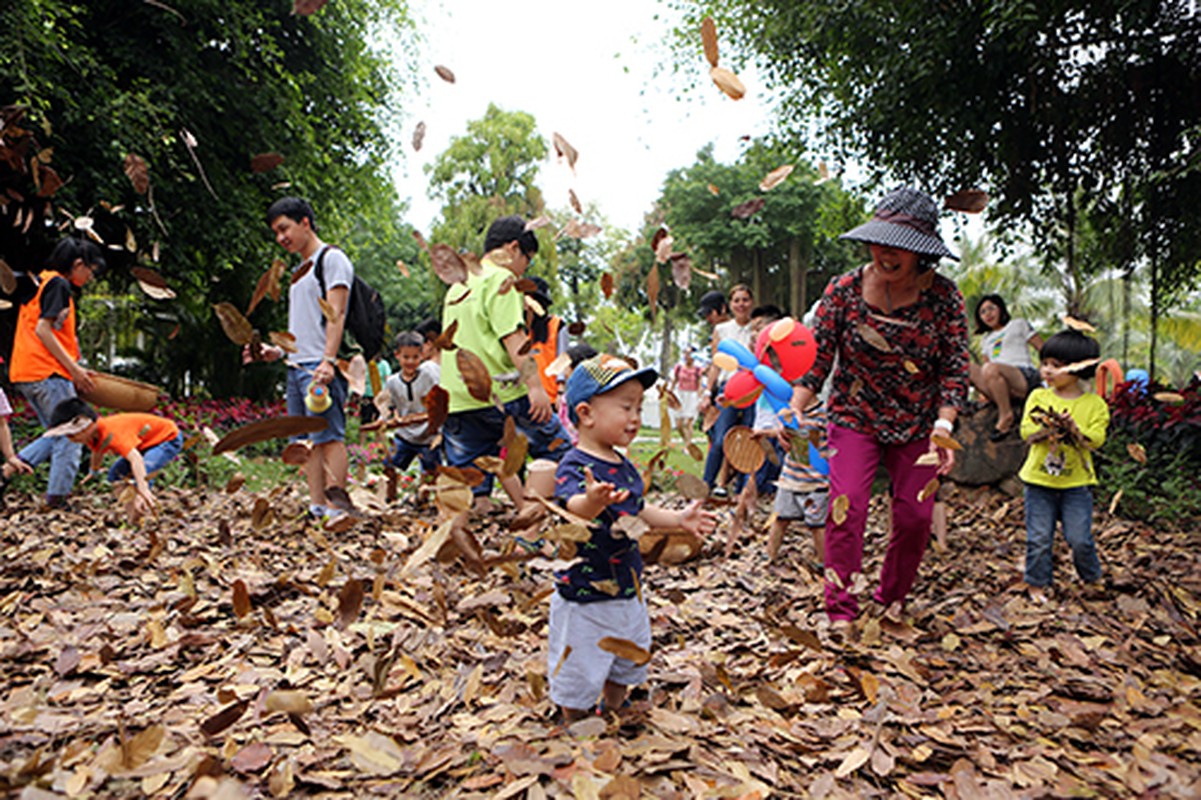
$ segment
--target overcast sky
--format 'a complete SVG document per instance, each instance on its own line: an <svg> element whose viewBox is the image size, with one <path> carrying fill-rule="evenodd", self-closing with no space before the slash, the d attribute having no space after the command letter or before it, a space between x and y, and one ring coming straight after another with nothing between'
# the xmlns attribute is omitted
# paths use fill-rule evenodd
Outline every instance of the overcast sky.
<svg viewBox="0 0 1201 800"><path fill-rule="evenodd" d="M410 202L409 222L427 231L440 206L426 195L427 179L422 168L446 148L452 136L465 135L467 121L482 118L490 101L505 110L531 113L549 146L552 132L560 132L580 153L575 175L552 155L541 171L540 184L550 209L567 208L570 187L584 204L595 202L611 224L635 231L658 195L668 170L691 164L699 148L714 141L718 160L735 162L741 150L740 135L764 135L771 127L762 89L751 75L744 75L748 95L736 103L707 80L684 98L685 79L673 77L667 67L669 27L666 8L653 0L610 0L600 3L571 0L444 0L419 10L429 84L421 93L406 95L406 119L397 178L400 194ZM421 152L414 152L409 141L416 122L425 121L428 130ZM446 65L457 77L453 85L434 76L434 64ZM697 64L704 63L697 35Z"/></svg>

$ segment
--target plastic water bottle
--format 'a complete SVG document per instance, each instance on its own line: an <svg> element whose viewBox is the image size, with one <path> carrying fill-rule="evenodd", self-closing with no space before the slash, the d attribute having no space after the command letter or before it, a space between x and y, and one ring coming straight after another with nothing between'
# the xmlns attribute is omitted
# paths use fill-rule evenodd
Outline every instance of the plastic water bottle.
<svg viewBox="0 0 1201 800"><path fill-rule="evenodd" d="M327 386L313 382L309 384L305 397L305 406L312 413L322 413L330 407L332 400Z"/></svg>

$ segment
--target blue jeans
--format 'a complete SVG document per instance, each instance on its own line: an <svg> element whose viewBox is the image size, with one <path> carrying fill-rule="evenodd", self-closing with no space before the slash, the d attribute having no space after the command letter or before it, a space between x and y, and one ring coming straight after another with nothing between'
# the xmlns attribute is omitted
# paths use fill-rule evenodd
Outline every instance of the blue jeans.
<svg viewBox="0 0 1201 800"><path fill-rule="evenodd" d="M336 369L334 378L327 386L330 392L331 404L325 411L318 413L310 412L305 405L304 399L314 371L320 362L307 362L298 367L289 366L287 373L286 396L287 413L291 416L312 416L325 418L328 428L311 434L292 437L292 441L307 439L314 445L343 441L345 437L345 415L344 408L348 390L348 381Z"/></svg>
<svg viewBox="0 0 1201 800"><path fill-rule="evenodd" d="M1030 484L1025 484L1025 514L1027 534L1025 581L1032 586L1044 587L1052 584L1054 565L1054 539L1056 522L1062 522L1064 536L1071 548L1073 561L1078 575L1084 582L1095 582L1101 579L1101 568L1091 530L1093 499L1091 487L1085 486L1062 489L1056 489Z"/></svg>
<svg viewBox="0 0 1201 800"><path fill-rule="evenodd" d="M506 417L513 416L518 430L528 438L528 456L534 459L543 458L557 461L571 448L569 435L556 415L552 414L549 420L543 423L534 423L529 416L530 407L528 396L505 403L503 412L494 406L449 415L442 428L445 463L449 466L472 466L475 459L485 455L499 455ZM485 479L479 486L473 487L473 494L477 496L491 495L493 476L485 472Z"/></svg>
<svg viewBox="0 0 1201 800"><path fill-rule="evenodd" d="M29 443L18 455L20 459L31 466L35 467L49 460L51 465L46 495L65 496L71 493L81 461L82 446L71 441L65 436L55 437L41 437ZM41 425L48 429L52 413L58 403L77 396L74 384L69 380L57 375L53 375L40 381L14 384L16 388L25 396L33 408Z"/></svg>
<svg viewBox="0 0 1201 800"><path fill-rule="evenodd" d="M753 423L755 410L753 404L746 408L737 408L733 406L727 406L722 409L719 416L709 431L710 447L706 458L703 475L704 482L711 488L715 486L724 457L724 439L729 429L737 425L749 426ZM735 489L740 490L746 477L739 472L735 472Z"/></svg>
<svg viewBox="0 0 1201 800"><path fill-rule="evenodd" d="M403 471L407 469L415 457L419 459L422 471L426 473L432 473L436 470L439 460L439 452L426 444L422 445L411 443L397 436L394 440L396 445L394 452L388 462L394 467Z"/></svg>
<svg viewBox="0 0 1201 800"><path fill-rule="evenodd" d="M182 433L172 439L149 448L141 453L148 479L177 457L182 450L184 440ZM127 458L121 457L111 467L107 476L110 482L121 480L131 475L131 465Z"/></svg>

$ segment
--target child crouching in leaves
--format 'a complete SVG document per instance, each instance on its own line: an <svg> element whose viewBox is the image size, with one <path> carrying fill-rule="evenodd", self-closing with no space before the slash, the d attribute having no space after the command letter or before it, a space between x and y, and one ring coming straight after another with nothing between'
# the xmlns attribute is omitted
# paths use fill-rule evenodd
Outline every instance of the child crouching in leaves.
<svg viewBox="0 0 1201 800"><path fill-rule="evenodd" d="M13 447L11 431L8 424L8 419L13 413L5 392L0 388L0 462L0 509L4 508L3 494L10 478L18 473L31 474L34 470L18 457Z"/></svg>
<svg viewBox="0 0 1201 800"><path fill-rule="evenodd" d="M1093 376L1100 349L1098 342L1078 331L1066 330L1047 339L1041 350L1040 374L1046 385L1029 393L1019 433L1030 444L1030 451L1018 477L1025 483L1025 512L1027 532L1025 579L1035 600L1046 602L1045 590L1052 584L1054 562L1053 551L1056 522L1061 522L1064 536L1070 546L1077 575L1088 584L1098 584L1102 574L1091 529L1093 505L1092 486L1097 483L1091 452L1104 444L1110 415L1105 399L1090 391L1085 382Z"/></svg>
<svg viewBox="0 0 1201 800"><path fill-rule="evenodd" d="M157 504L150 486L150 478L178 456L183 447L183 438L176 424L170 419L147 413L123 413L102 417L83 400L72 398L60 402L53 410L46 436L65 436L75 443L84 445L92 451L92 471L98 469L106 452L120 456L107 473L109 482L115 482L133 476L136 491L131 510L131 517L135 520L155 509Z"/></svg>
<svg viewBox="0 0 1201 800"><path fill-rule="evenodd" d="M552 597L549 615L548 670L551 697L568 722L589 714L600 697L607 708L620 708L630 687L645 681L647 670L640 652L649 657L652 629L641 587L642 559L637 542L612 528L622 516L637 515L651 527L680 527L696 535L713 532L717 518L697 501L679 512L644 503L642 478L634 466L616 447L629 447L640 429L643 392L659 377L653 368L634 369L622 359L603 355L581 362L566 383L566 402L580 442L561 459L556 474L555 499L574 514L594 521L590 541L580 543L578 561L555 575L557 590ZM612 651L621 650L631 658Z"/></svg>

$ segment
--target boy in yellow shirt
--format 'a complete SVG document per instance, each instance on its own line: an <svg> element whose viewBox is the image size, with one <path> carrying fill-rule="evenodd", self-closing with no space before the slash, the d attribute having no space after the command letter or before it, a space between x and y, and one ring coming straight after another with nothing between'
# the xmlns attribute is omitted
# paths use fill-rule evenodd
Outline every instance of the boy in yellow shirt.
<svg viewBox="0 0 1201 800"><path fill-rule="evenodd" d="M1066 330L1047 339L1041 350L1041 376L1047 385L1029 394L1020 428L1021 437L1030 443L1030 449L1019 476L1025 484L1025 511L1027 531L1025 578L1035 599L1045 601L1044 590L1053 582L1053 550L1056 522L1061 522L1078 576L1087 583L1098 583L1102 573L1091 530L1093 503L1092 486L1097 483L1091 452L1104 443L1110 415L1105 399L1090 391L1086 381L1093 376L1100 351L1099 343L1078 331Z"/></svg>

